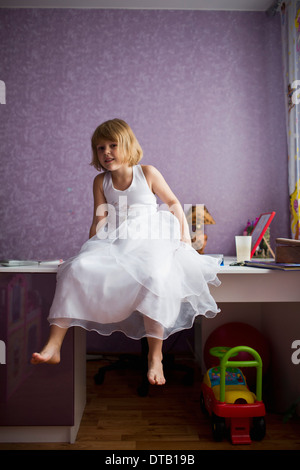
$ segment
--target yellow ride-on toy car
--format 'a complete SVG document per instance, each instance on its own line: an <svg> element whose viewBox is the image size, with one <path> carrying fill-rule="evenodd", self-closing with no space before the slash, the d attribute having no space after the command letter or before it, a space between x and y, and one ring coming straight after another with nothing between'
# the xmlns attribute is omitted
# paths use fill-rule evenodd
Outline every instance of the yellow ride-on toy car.
<svg viewBox="0 0 300 470"><path fill-rule="evenodd" d="M212 419L212 430L213 436L216 441L221 441L229 427L231 440L232 444L249 444L254 440L261 440L264 438L266 429L265 422L265 407L262 401L262 361L260 355L253 349L247 346L239 346L232 348L219 347L210 349L211 354L221 358L220 362L220 366L210 368L206 373L201 388L201 405L202 411L209 414ZM257 367L256 388L256 394L250 391L247 385L245 376L239 367ZM229 361L230 357L238 355L240 351L250 353L254 360L244 361Z"/></svg>

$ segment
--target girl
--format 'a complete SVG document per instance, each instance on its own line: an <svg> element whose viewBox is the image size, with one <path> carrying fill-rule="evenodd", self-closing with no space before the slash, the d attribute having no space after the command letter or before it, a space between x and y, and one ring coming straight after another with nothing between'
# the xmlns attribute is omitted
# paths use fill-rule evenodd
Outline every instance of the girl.
<svg viewBox="0 0 300 470"><path fill-rule="evenodd" d="M91 163L100 173L95 177L93 186L94 202L94 214L88 241L82 247L78 255L64 262L58 269L56 291L49 315L50 333L48 342L40 353L34 353L31 360L33 364L59 362L61 345L68 328L72 326L80 326L88 330L94 330L103 335L109 335L115 331L122 331L129 337L136 339L147 337L149 347L148 364L148 379L151 384L165 384L162 362L162 341L176 331L192 327L196 315L215 316L219 310L209 291L208 283L219 285L217 274L219 263L216 259L199 255L191 246L189 230L181 205L158 170L151 166L139 164L142 154L142 149L128 124L118 118L102 123L92 135L93 158ZM167 206L169 210L157 210L156 195Z"/></svg>

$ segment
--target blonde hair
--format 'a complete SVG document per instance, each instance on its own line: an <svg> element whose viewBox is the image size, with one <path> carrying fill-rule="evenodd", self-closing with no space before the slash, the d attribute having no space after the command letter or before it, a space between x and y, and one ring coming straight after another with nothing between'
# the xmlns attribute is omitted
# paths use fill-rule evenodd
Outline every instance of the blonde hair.
<svg viewBox="0 0 300 470"><path fill-rule="evenodd" d="M130 167L136 165L141 159L143 155L142 149L130 126L124 121L120 119L113 119L105 122L98 126L94 132L91 139L92 153L92 160L90 164L100 171L105 170L100 164L97 154L97 146L100 141L107 141L116 142L121 145L125 158Z"/></svg>

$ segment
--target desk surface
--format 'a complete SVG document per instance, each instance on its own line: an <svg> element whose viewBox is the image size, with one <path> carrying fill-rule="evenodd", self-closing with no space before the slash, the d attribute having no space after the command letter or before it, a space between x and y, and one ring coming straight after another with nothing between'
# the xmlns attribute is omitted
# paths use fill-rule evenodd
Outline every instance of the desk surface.
<svg viewBox="0 0 300 470"><path fill-rule="evenodd" d="M33 262L32 264L20 265L16 265L8 267L1 265L0 266L0 273L15 273L13 272L22 273L56 273L58 269L59 262L49 261L51 262L43 262L39 263ZM29 260L28 262L25 263L29 263Z"/></svg>
<svg viewBox="0 0 300 470"><path fill-rule="evenodd" d="M218 287L210 286L211 293L217 302L300 302L300 271L294 271L290 272L277 270L240 266L230 266L230 263L235 262L235 257L226 257L224 261L224 266L221 266L218 276L222 284ZM58 267L58 262L42 262L44 263L22 266L6 267L0 266L0 273L57 273Z"/></svg>
<svg viewBox="0 0 300 470"><path fill-rule="evenodd" d="M59 263L55 261L51 261L49 262L45 262L29 264L25 266L12 266L10 267L0 266L0 272L7 272L30 273L57 273ZM230 266L231 263L236 261L236 257L225 257L224 262L224 266L220 266L220 275L225 274L267 274L275 271L270 269L249 267L243 266Z"/></svg>

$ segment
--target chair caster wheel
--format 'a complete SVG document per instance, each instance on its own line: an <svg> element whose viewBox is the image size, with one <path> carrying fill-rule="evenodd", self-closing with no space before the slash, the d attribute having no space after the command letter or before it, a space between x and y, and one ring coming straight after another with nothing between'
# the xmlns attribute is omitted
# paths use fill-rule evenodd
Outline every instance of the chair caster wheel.
<svg viewBox="0 0 300 470"><path fill-rule="evenodd" d="M101 385L103 383L104 379L105 373L99 371L94 377L94 381L96 385Z"/></svg>

